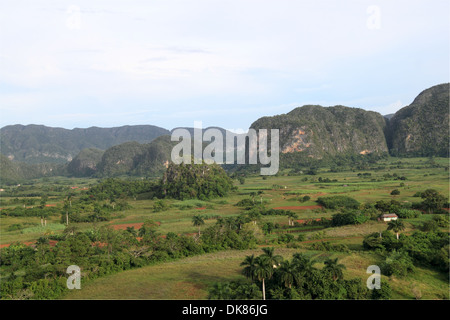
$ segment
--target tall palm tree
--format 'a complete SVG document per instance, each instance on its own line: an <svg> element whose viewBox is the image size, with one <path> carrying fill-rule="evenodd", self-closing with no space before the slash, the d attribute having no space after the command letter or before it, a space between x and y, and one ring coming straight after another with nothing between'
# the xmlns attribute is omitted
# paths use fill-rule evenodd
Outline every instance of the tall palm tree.
<svg viewBox="0 0 450 320"><path fill-rule="evenodd" d="M275 248L273 247L267 247L262 249L264 253L260 256L266 257L268 259L268 263L270 263L272 267L276 268L276 267L280 265L281 261L283 260L282 256L278 255L275 255L274 252Z"/></svg>
<svg viewBox="0 0 450 320"><path fill-rule="evenodd" d="M405 229L405 227L403 223L397 219L398 220L392 220L388 223L388 227L387 230L392 230L396 233L397 241L399 238L399 232Z"/></svg>
<svg viewBox="0 0 450 320"><path fill-rule="evenodd" d="M274 270L273 265L268 257L264 255L262 255L256 258L255 270L254 273L256 279L262 282L262 286L263 300L265 300L265 279L269 279L273 276Z"/></svg>
<svg viewBox="0 0 450 320"><path fill-rule="evenodd" d="M298 216L296 213L295 213L291 211L290 210L287 214L289 222L289 225L294 225L294 220L299 217Z"/></svg>
<svg viewBox="0 0 450 320"><path fill-rule="evenodd" d="M294 269L295 269L297 276L296 280L297 284L297 285L301 285L302 277L308 275L316 270L314 266L313 267L314 262L301 253L296 253L293 255L292 264Z"/></svg>
<svg viewBox="0 0 450 320"><path fill-rule="evenodd" d="M336 259L327 259L324 263L325 265L324 270L326 270L331 273L332 276L334 281L336 281L338 279L342 279L343 277L343 272L342 270L346 269L345 265L341 264L338 264L338 258L334 258Z"/></svg>
<svg viewBox="0 0 450 320"><path fill-rule="evenodd" d="M242 272L245 276L253 281L255 277L255 273L256 265L257 261L253 253L251 256L246 256L246 257L242 263L239 265L244 266L245 266Z"/></svg>
<svg viewBox="0 0 450 320"><path fill-rule="evenodd" d="M295 253L293 256L292 262L296 264L299 267L304 270L309 271L315 267L311 266L313 265L313 261L310 260L305 254L301 253Z"/></svg>
<svg viewBox="0 0 450 320"><path fill-rule="evenodd" d="M287 260L283 261L282 261L281 265L277 272L279 272L281 281L283 281L285 286L289 288L291 288L293 283L295 282L300 283L299 276L299 274L296 269L295 264L291 263Z"/></svg>
<svg viewBox="0 0 450 320"><path fill-rule="evenodd" d="M200 215L195 215L194 217L193 215L192 221L194 226L197 226L199 231L198 234L200 237L200 227L205 224L205 223L202 216Z"/></svg>

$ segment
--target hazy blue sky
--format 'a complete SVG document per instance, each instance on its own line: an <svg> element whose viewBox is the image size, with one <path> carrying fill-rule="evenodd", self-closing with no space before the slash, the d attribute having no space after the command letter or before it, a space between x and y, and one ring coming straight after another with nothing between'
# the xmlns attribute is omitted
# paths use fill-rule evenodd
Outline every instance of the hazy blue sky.
<svg viewBox="0 0 450 320"><path fill-rule="evenodd" d="M96 126L103 127L139 124L152 124L170 129L179 126L193 126L194 121L202 121L204 127L215 125L230 129L247 129L258 117L286 113L295 107L307 104L319 104L324 106L343 105L377 111L383 114L391 113L409 104L423 89L449 81L450 0L370 0L316 0L306 1L284 0L168 0L124 1L110 0L68 1L54 0L12 1L0 0L0 126L15 124L41 124L68 128Z"/></svg>

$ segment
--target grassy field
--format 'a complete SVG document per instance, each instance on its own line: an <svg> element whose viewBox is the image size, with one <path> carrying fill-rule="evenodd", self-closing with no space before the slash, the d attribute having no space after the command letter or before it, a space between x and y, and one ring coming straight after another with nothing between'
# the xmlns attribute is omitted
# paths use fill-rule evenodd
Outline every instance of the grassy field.
<svg viewBox="0 0 450 320"><path fill-rule="evenodd" d="M227 251L203 255L127 271L101 278L82 285L81 290L73 290L62 299L94 299L173 300L181 299L185 300L208 299L208 288L217 282L224 282L232 280L245 280L245 277L241 274L242 268L240 264L246 256L251 254L260 255L261 249L253 250ZM430 269L418 268L415 273L406 279L399 279L382 276L392 286L392 299L416 299L415 293L419 292L422 299L449 299L448 285L443 274ZM373 253L335 253L283 248L277 248L276 253L289 260L295 252L304 252L316 262L314 266L318 268L323 268L323 261L327 258L339 258L340 262L345 265L344 278L348 279L359 278L365 282L369 276L366 272L368 266L380 263L382 258Z"/></svg>
<svg viewBox="0 0 450 320"><path fill-rule="evenodd" d="M238 201L249 197L252 192L263 191L254 201L265 203L268 208L303 206L317 206L316 198L326 195L347 195L363 203L394 199L403 203L422 201L413 194L432 187L448 197L449 192L449 175L443 166L448 166L448 159L435 158L434 163L442 167L433 167L427 158L391 159L374 165L383 169L353 170L342 172L331 172L327 169L320 169L316 175L288 175L287 172L264 179L260 176L246 177L244 185L237 183L238 191L224 198L207 201L191 200L187 201L169 200L170 210L159 212L152 211L155 200L128 200L131 208L114 214L110 221L99 223L79 223L74 225L81 231L104 225L116 226L138 223L151 219L159 223L158 232L162 234L173 232L180 234L193 234L198 232L198 228L192 225L192 216L199 214L209 217L204 228L216 222L216 217L238 216L243 210L235 205ZM207 299L207 288L214 282L241 279L239 264L245 256L261 250L229 251L203 255L141 268L97 279L83 285L83 289L70 292L65 299ZM296 236L301 233L307 236L298 249L289 249L282 245L277 245L277 252L287 257L298 251L307 252L317 260L317 267L328 256L338 257L347 268L344 273L346 278L359 277L366 280L366 266L382 261L376 254L362 251L362 240L365 235L386 230L386 223L371 221L364 224L322 229L296 229L292 234ZM31 242L45 234L57 234L63 232L64 226L61 222L62 209L58 214L48 217L46 227L42 227L40 217L9 217L2 215L0 219L0 245L5 246L15 242ZM389 278L395 299L413 299L419 291L422 299L448 299L448 285L444 274L423 268L418 268L417 272L404 279ZM48 178L30 182L25 188L16 188L13 195L1 198L1 207L14 206L8 203L14 198L23 199L28 194L45 190L49 195L48 204L61 205L69 187L76 194L98 180L90 179ZM347 245L352 251L348 253L334 253L308 250L311 241L325 241ZM298 220L329 218L336 212L331 210L296 208ZM422 215L418 218L405 220L406 229L402 232L409 234L428 219L432 219L432 215ZM287 227L288 221L287 216L263 216L260 222L272 222ZM269 245L280 234L274 233L264 238ZM400 195L395 196L389 195L393 189L399 189ZM12 225L22 224L21 230L11 230ZM310 201L300 202L300 197L310 196ZM327 179L331 182L319 182L319 178ZM406 178L396 181L393 176ZM358 173L371 173L363 177Z"/></svg>

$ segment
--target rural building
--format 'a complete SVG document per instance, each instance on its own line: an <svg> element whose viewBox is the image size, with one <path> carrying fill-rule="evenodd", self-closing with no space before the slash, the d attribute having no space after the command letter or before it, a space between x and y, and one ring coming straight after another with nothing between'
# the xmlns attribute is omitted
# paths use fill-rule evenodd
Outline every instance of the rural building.
<svg viewBox="0 0 450 320"><path fill-rule="evenodd" d="M395 214L384 214L380 216L379 220L386 221L384 222L388 221L397 220L398 218L399 217Z"/></svg>

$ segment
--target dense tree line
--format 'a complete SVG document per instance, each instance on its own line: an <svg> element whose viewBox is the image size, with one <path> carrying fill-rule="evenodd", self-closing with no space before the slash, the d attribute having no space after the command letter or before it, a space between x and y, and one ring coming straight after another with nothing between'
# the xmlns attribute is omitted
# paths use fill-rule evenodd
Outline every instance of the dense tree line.
<svg viewBox="0 0 450 320"><path fill-rule="evenodd" d="M53 299L58 298L67 291L66 282L68 275L66 271L68 266L77 264L81 269L83 282L109 274L151 264L219 250L232 249L247 249L252 247L256 242L252 232L246 229L230 228L223 220L205 229L200 236L177 235L171 231L164 236L158 233L156 224L148 220L138 231L131 227L126 230L114 230L107 227L103 227L83 232L78 232L71 225L66 229L63 235L57 237L58 241L55 246L50 246L49 237L41 237L32 248L18 242L0 250L0 266L5 275L2 279L2 286L0 290L0 299Z"/></svg>
<svg viewBox="0 0 450 320"><path fill-rule="evenodd" d="M383 272L387 275L392 275L403 276L414 270L414 265L419 265L433 267L448 274L449 268L449 233L436 230L430 231L423 231L417 230L411 235L400 234L398 239L391 231L387 230L380 233L373 233L365 237L363 241L363 247L367 250L377 250L386 257L385 260ZM392 228L395 233L397 231Z"/></svg>
<svg viewBox="0 0 450 320"><path fill-rule="evenodd" d="M218 283L212 286L209 291L209 299L274 299L278 300L293 299L390 299L390 287L388 283L382 283L382 289L369 291L361 279L356 278L348 280L343 279L343 271L346 267L339 263L337 258L324 260L325 266L321 269L314 267L315 262L302 253L296 253L291 260L285 259L274 253L274 248L262 248L264 253L259 256L247 256L241 264L243 273L251 282L234 281L227 283Z"/></svg>

